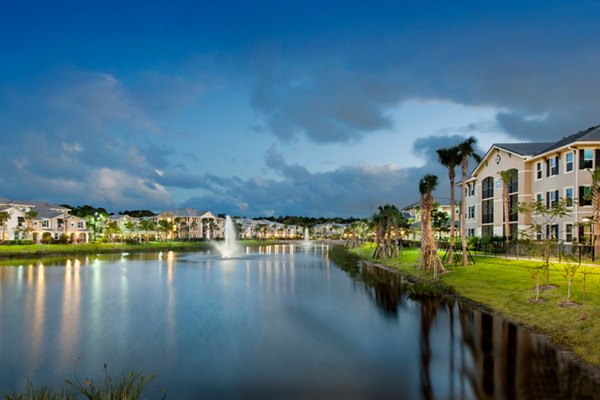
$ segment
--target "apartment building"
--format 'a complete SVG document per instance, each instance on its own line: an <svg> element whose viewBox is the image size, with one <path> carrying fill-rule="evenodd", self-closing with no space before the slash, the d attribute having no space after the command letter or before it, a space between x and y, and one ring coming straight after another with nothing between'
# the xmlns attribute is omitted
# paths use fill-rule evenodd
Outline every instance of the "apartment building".
<svg viewBox="0 0 600 400"><path fill-rule="evenodd" d="M89 239L89 233L84 219L69 214L70 209L45 202L13 200L0 198L0 212L8 213L8 219L0 225L2 240L9 240L30 239L39 244L43 239L58 239L64 235L72 243L86 243Z"/></svg>
<svg viewBox="0 0 600 400"><path fill-rule="evenodd" d="M157 223L163 219L174 224L174 229L172 238L183 239L204 239L211 240L223 237L224 222L223 218L219 218L209 211L200 211L190 208L180 208L182 209L167 210L149 219Z"/></svg>
<svg viewBox="0 0 600 400"><path fill-rule="evenodd" d="M528 231L532 223L540 224L544 221L532 221L528 215L518 213L517 204L521 202L542 201L548 208L561 199L565 199L569 205L569 214L543 227L545 236L569 243L589 241L591 234L591 226L589 220L592 216L591 198L589 196L591 184L591 172L596 166L600 166L600 126L596 126L569 136L555 142L523 143L500 143L492 145L483 158L473 171L468 180L457 185L466 193L466 226L468 236L505 236L501 171L509 171L513 174L509 184L509 215L510 237L515 237L516 232Z"/></svg>

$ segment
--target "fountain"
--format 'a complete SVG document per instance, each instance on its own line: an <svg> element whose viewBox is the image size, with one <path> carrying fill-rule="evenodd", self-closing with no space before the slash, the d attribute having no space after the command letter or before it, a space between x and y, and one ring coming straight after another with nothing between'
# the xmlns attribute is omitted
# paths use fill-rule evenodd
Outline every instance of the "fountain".
<svg viewBox="0 0 600 400"><path fill-rule="evenodd" d="M309 228L307 227L305 227L304 234L304 238L302 244L304 246L310 246L311 244L309 233Z"/></svg>
<svg viewBox="0 0 600 400"><path fill-rule="evenodd" d="M236 232L234 223L230 216L226 216L225 226L224 231L224 242L219 243L215 242L212 243L216 250L221 254L222 258L229 258L234 257L239 254L239 250L236 239Z"/></svg>

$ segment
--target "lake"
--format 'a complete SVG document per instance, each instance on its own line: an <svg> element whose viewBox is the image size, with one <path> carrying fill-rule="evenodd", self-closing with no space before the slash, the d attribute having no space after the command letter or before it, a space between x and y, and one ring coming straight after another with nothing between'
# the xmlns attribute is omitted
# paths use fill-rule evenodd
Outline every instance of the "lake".
<svg viewBox="0 0 600 400"><path fill-rule="evenodd" d="M274 398L413 399L594 398L600 395L600 385L587 368L582 368L529 331L462 304L409 300L399 283L368 285L353 279L329 260L327 247L280 245L248 248L242 257L224 260L209 253L162 253L85 256L0 267L0 393L21 388L29 378L37 385L58 387L65 379L99 377L104 363L114 378L124 371L134 370L156 375L145 394L150 398L193 399L202 398Z"/></svg>

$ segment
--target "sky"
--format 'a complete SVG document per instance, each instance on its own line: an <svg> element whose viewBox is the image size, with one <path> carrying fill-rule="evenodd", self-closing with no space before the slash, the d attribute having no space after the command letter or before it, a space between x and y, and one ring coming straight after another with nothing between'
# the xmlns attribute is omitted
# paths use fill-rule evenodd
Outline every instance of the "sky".
<svg viewBox="0 0 600 400"><path fill-rule="evenodd" d="M53 1L3 0L0 9L0 197L101 206L113 211L129 209L163 210L182 206L246 217L284 215L365 217L387 202L402 207L418 200L418 180L428 172L440 176L437 197L448 197L447 171L437 161L436 149L454 145L473 135L478 141L478 153L483 154L495 142L553 141L600 123L600 2L591 1L428 1L198 1Z"/></svg>

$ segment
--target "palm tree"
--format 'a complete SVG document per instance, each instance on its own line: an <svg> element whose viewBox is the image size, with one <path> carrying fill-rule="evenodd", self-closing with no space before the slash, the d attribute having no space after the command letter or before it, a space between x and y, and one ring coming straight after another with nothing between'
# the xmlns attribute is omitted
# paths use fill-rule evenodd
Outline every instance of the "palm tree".
<svg viewBox="0 0 600 400"><path fill-rule="evenodd" d="M592 178L591 192L592 208L592 223L594 250L594 255L600 254L599 248L600 246L600 233L598 227L598 223L600 223L600 166L598 166L591 172Z"/></svg>
<svg viewBox="0 0 600 400"><path fill-rule="evenodd" d="M31 210L25 213L26 227L26 233L29 238L31 234L32 235L33 230L32 223L37 217L38 216L38 212L33 210Z"/></svg>
<svg viewBox="0 0 600 400"><path fill-rule="evenodd" d="M129 238L131 239L132 234L136 231L138 227L136 222L129 220L131 221L126 221L124 224L124 226L127 230L129 233Z"/></svg>
<svg viewBox="0 0 600 400"><path fill-rule="evenodd" d="M481 162L481 157L475 153L475 149L474 147L477 141L474 137L469 137L468 139L458 145L459 155L461 161L462 183L463 187L461 191L461 204L460 223L461 235L462 257L462 266L466 266L468 262L467 253L466 222L466 213L465 188L468 170L468 162L469 158L473 158L477 162Z"/></svg>
<svg viewBox="0 0 600 400"><path fill-rule="evenodd" d="M164 239L168 241L173 231L174 227L175 226L173 222L168 220L160 220L158 223L158 230L164 233Z"/></svg>
<svg viewBox="0 0 600 400"><path fill-rule="evenodd" d="M510 207L509 186L512 180L514 170L505 170L500 172L501 178L503 186L502 195L503 202L504 222L504 235L506 239L506 242L508 242L510 235L510 226L509 222L510 214Z"/></svg>
<svg viewBox="0 0 600 400"><path fill-rule="evenodd" d="M10 217L10 215L8 212L4 211L0 212L0 223L2 226L2 239L1 237L2 242L4 242L6 234L6 223Z"/></svg>
<svg viewBox="0 0 600 400"><path fill-rule="evenodd" d="M140 229L145 231L146 241L149 241L149 231L150 231L154 230L156 226L155 222L148 219L142 219L139 223L139 225Z"/></svg>
<svg viewBox="0 0 600 400"><path fill-rule="evenodd" d="M431 212L433 208L434 201L432 193L435 189L438 183L438 176L427 174L419 181L419 189L421 196L421 201L422 207L421 211L422 229L420 262L420 268L424 269L428 269L432 271L435 279L437 274L445 271L438 254L431 224Z"/></svg>
<svg viewBox="0 0 600 400"><path fill-rule="evenodd" d="M453 147L443 148L436 150L440 163L448 169L448 174L450 185L450 201L451 205L450 222L450 236L448 256L448 263L453 264L455 236L455 169L461 162L460 151L458 146L451 146Z"/></svg>
<svg viewBox="0 0 600 400"><path fill-rule="evenodd" d="M116 235L118 235L121 231L121 230L117 222L118 221L110 221L106 224L105 231L105 232L109 239L109 242L112 243L115 236Z"/></svg>

